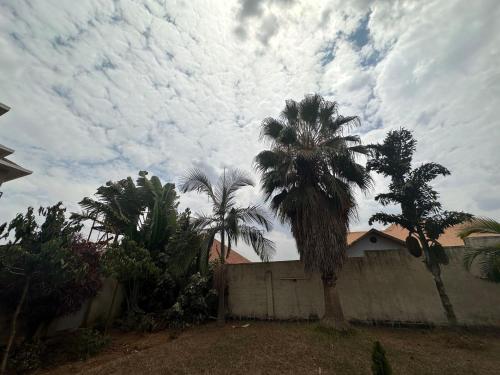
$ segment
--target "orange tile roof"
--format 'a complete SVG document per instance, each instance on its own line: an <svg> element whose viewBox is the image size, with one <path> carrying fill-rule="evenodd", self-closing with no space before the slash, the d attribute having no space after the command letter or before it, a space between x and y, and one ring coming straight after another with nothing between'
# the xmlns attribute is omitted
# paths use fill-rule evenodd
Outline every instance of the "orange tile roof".
<svg viewBox="0 0 500 375"><path fill-rule="evenodd" d="M464 242L458 235L458 234L465 224L460 224L447 229L439 238L438 240L442 245L446 247L459 246L464 246ZM381 232L389 236L393 237L398 240L404 241L408 235L408 231L397 225L393 224L388 227ZM369 231L357 231L353 232L348 233L347 241L348 245L351 245L367 233ZM474 237L495 236L494 234L487 234L479 233L470 235L470 237Z"/></svg>
<svg viewBox="0 0 500 375"><path fill-rule="evenodd" d="M233 248L231 248L229 255L226 259L226 263L228 264L232 264L251 263L251 261L241 255ZM210 261L218 259L220 255L221 243L217 240L214 239L211 250L210 251L209 259ZM227 246L225 246L226 252L227 255Z"/></svg>
<svg viewBox="0 0 500 375"><path fill-rule="evenodd" d="M466 224L460 224L446 229L444 233L438 238L438 242L443 246L447 247L456 246L464 246L464 242L458 235L460 231L464 226ZM385 233L404 241L408 235L408 231L400 226L393 224L384 230L384 234ZM493 236L495 235L483 233L479 233L470 235L469 237L478 237Z"/></svg>
<svg viewBox="0 0 500 375"><path fill-rule="evenodd" d="M350 245L361 237L367 233L367 231L357 231L353 232L348 232L347 237L347 244Z"/></svg>

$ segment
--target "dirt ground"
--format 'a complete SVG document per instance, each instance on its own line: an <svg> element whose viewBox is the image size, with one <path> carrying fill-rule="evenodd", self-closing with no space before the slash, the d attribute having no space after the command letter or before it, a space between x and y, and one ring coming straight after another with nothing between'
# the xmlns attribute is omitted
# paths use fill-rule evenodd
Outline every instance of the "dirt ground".
<svg viewBox="0 0 500 375"><path fill-rule="evenodd" d="M245 322L228 322L224 328L212 324L189 328L176 337L168 331L150 334L122 333L112 333L112 344L100 354L84 362L71 363L37 372L50 375L83 374L327 374L371 374L371 349L374 341L379 340L385 349L394 374L454 374L500 374L500 332L439 329L415 329L368 327L354 327L352 333L340 335L327 330L315 323L287 323L250 321L248 327L242 328Z"/></svg>

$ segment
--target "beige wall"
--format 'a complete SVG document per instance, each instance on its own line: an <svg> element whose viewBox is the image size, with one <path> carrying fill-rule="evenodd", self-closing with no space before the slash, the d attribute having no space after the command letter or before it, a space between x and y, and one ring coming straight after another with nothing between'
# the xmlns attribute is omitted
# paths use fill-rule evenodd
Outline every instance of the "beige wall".
<svg viewBox="0 0 500 375"><path fill-rule="evenodd" d="M107 317L110 307L115 286L117 285L117 291L114 306L111 312L111 318L114 318L120 314L124 296L123 287L114 279L108 278L103 280L102 286L97 295L91 300L85 302L82 306L80 310L72 314L55 319L50 325L48 329L48 336L53 335L61 331L76 329L84 325L91 326L97 323L104 323Z"/></svg>
<svg viewBox="0 0 500 375"><path fill-rule="evenodd" d="M427 270L421 259L414 258L405 250L365 251L365 257L349 258L339 278L338 288L345 315L348 320L446 324L446 320L432 276ZM318 274L306 275L299 260L287 262L255 263L228 266L228 285L229 291L228 306L230 314L237 317L273 318L280 319L305 319L324 315L324 306L321 280ZM494 284L481 280L464 270L462 264L463 247L447 249L450 256L450 265L443 267L443 280L459 320L462 324L473 325L493 325L500 326L500 284Z"/></svg>

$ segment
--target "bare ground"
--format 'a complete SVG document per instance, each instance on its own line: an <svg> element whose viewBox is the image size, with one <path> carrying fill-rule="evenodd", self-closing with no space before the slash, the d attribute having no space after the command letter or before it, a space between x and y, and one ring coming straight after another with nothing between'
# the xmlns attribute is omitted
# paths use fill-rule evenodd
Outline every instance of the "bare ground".
<svg viewBox="0 0 500 375"><path fill-rule="evenodd" d="M38 372L53 375L73 374L281 374L371 374L371 349L374 341L379 340L385 348L394 374L454 374L500 374L500 332L436 329L413 329L370 327L355 327L350 334L340 335L327 330L315 323L252 322L247 328L240 328L245 322L228 322L224 328L211 324L190 328L174 339L169 331L151 334L113 333L112 344L102 353L84 362L71 363Z"/></svg>

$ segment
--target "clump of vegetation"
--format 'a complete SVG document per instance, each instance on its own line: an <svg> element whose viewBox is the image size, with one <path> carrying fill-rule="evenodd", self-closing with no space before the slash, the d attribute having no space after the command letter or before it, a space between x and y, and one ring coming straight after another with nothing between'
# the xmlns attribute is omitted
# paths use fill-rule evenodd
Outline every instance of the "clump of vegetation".
<svg viewBox="0 0 500 375"><path fill-rule="evenodd" d="M28 208L26 214L18 214L10 223L0 226L0 238L10 238L6 245L0 246L0 299L2 307L11 314L10 332L4 353L0 373L5 371L8 358L18 332L18 321L21 316L25 324L24 341L29 342L43 335L43 331L54 318L77 311L86 299L95 296L100 286L100 282L96 265L98 255L95 247L88 246L79 234L81 226L78 222L66 219L64 207L59 203L53 206L39 209L38 214L43 221L40 225L36 219L33 208Z"/></svg>
<svg viewBox="0 0 500 375"><path fill-rule="evenodd" d="M207 284L213 282L208 268L208 234L202 230L197 220L192 220L190 211L178 212L178 196L173 183L162 184L157 176L148 177L147 172L141 172L135 183L131 177L114 182L109 182L97 189L96 198L84 198L80 203L83 209L82 213L72 214L74 219L92 221L92 230L90 236L97 235L97 241L103 241L108 244L103 254L101 264L105 274L118 280L125 290L125 312L117 323L124 330L153 331L169 325L170 311L178 304L181 293L188 288L201 288L196 293L203 300L202 293L208 293L208 289L200 284L191 285L191 276L200 272ZM106 321L106 329L109 327L117 290L116 286ZM190 322L192 317L185 313L187 306L182 304L183 318ZM188 303L197 303L194 299ZM176 315L176 322L181 315ZM199 314L204 317L209 315Z"/></svg>
<svg viewBox="0 0 500 375"><path fill-rule="evenodd" d="M392 371L391 367L386 357L385 351L379 341L375 341L373 346L372 353L372 365L371 367L373 375L391 375Z"/></svg>
<svg viewBox="0 0 500 375"><path fill-rule="evenodd" d="M100 331L86 328L78 329L71 337L67 346L68 350L68 359L85 360L97 354L109 345L110 341L109 336L103 335Z"/></svg>
<svg viewBox="0 0 500 375"><path fill-rule="evenodd" d="M374 214L369 221L370 226L373 222L380 222L384 224L396 224L409 231L406 241L408 249L413 256L418 257L423 255L426 266L433 276L440 298L448 320L452 324L456 324L457 318L441 277L441 265L447 265L449 261L448 256L438 239L446 229L471 219L472 215L463 212L445 211L438 200L439 194L431 187L430 182L439 176L446 176L450 174L449 170L437 163L425 163L415 168L411 167L417 143L411 132L405 129L399 129L388 133L383 143L372 145L373 157L367 162L367 168L390 178L389 192L380 194L374 198L384 206L395 204L401 207L401 214L392 214L381 212Z"/></svg>
<svg viewBox="0 0 500 375"><path fill-rule="evenodd" d="M77 331L46 339L36 339L22 342L13 352L9 362L9 367L15 369L16 373L26 373L40 368L54 365L68 361L85 360L97 354L109 345L110 341L109 337L96 330L84 328Z"/></svg>

